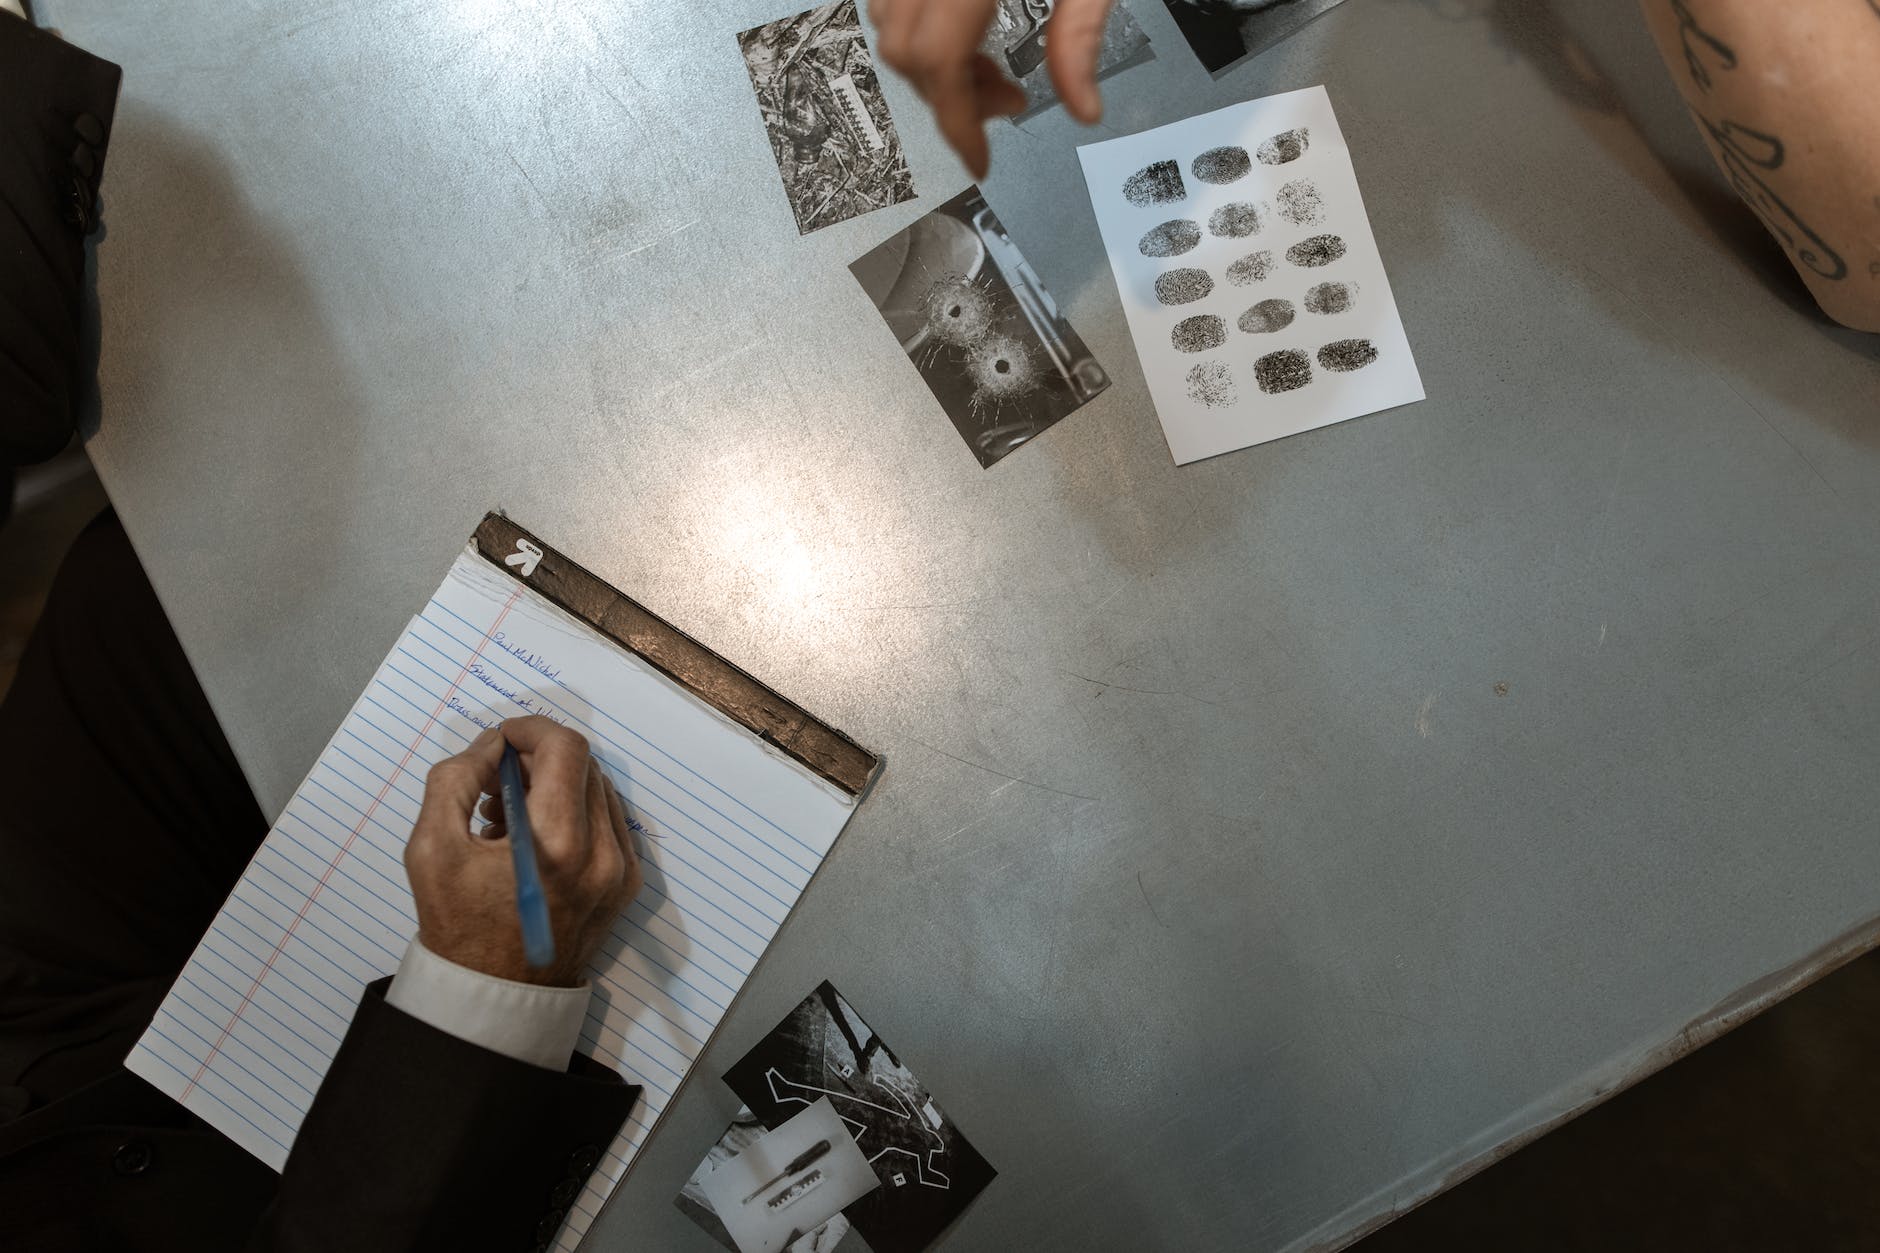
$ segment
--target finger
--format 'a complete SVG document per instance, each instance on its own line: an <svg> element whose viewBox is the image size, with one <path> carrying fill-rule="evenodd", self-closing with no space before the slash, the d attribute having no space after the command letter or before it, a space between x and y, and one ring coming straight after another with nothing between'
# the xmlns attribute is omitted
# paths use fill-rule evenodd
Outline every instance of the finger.
<svg viewBox="0 0 1880 1253"><path fill-rule="evenodd" d="M500 795L485 796L478 806L478 814L486 824L480 834L487 839L502 839L507 837L507 822L502 807Z"/></svg>
<svg viewBox="0 0 1880 1253"><path fill-rule="evenodd" d="M637 846L627 819L624 804L610 778L607 790L612 830L620 846L626 869L623 877L621 905L635 897L643 883L643 872Z"/></svg>
<svg viewBox="0 0 1880 1253"><path fill-rule="evenodd" d="M420 814L413 835L415 841L422 833L442 834L468 833L471 815L483 794L497 790L497 768L501 758L503 741L502 735L493 729L484 731L461 753L438 762L428 773Z"/></svg>
<svg viewBox="0 0 1880 1253"><path fill-rule="evenodd" d="M989 160L979 107L974 66L978 47L990 22L995 0L954 0L950 3L928 3L923 7L908 55L912 63L911 75L934 111L940 131L976 178L983 177Z"/></svg>
<svg viewBox="0 0 1880 1253"><path fill-rule="evenodd" d="M537 839L552 858L576 856L585 840L586 786L591 753L585 737L545 718L533 715L504 721L501 737L517 748L523 765L527 786L526 807Z"/></svg>
<svg viewBox="0 0 1880 1253"><path fill-rule="evenodd" d="M1059 97L1074 118L1086 124L1095 123L1101 116L1102 106L1096 80L1096 65L1104 28L1113 0L1059 0L1049 23L1045 48L1049 73Z"/></svg>
<svg viewBox="0 0 1880 1253"><path fill-rule="evenodd" d="M589 882L599 893L594 902L596 912L613 914L616 892L626 869L627 863L614 832L612 809L609 799L612 789L604 770L597 760L589 792L589 820L591 842L586 871Z"/></svg>
<svg viewBox="0 0 1880 1253"><path fill-rule="evenodd" d="M963 67L936 79L929 95L941 133L975 179L984 179L989 165L989 151L984 131L978 96L972 85L970 69Z"/></svg>
<svg viewBox="0 0 1880 1253"><path fill-rule="evenodd" d="M1027 95L1020 85L1007 78L992 59L980 53L975 59L973 68L980 115L983 120L997 116L1010 116L1023 112L1028 103Z"/></svg>
<svg viewBox="0 0 1880 1253"><path fill-rule="evenodd" d="M876 45L883 61L891 67L905 74L912 28L916 19L902 0L870 0L869 17L876 30Z"/></svg>

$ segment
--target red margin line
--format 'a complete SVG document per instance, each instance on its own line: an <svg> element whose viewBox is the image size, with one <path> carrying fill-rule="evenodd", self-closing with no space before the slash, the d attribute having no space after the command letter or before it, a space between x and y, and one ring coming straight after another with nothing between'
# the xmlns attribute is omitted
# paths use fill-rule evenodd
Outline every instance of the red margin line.
<svg viewBox="0 0 1880 1253"><path fill-rule="evenodd" d="M474 664L480 660L482 653L522 593L520 586L511 595L451 684L426 723L344 842L290 925L275 946L210 1049L178 1099L186 1102L246 1009L300 923L392 786L392 781L406 766Z"/></svg>

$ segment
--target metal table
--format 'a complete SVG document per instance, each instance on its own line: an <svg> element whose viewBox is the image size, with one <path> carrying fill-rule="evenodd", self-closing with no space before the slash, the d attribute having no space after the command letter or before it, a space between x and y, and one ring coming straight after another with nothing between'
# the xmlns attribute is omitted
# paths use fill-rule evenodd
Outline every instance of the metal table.
<svg viewBox="0 0 1880 1253"><path fill-rule="evenodd" d="M1880 347L1827 325L1712 169L1633 12L1604 1L1352 0L1249 67L1210 81L1154 0L1132 3L1160 57L1110 82L1105 133L1124 133L1249 96L1325 82L1338 110L1431 399L1180 470L1172 466L1135 362L1062 113L997 130L988 197L1117 384L990 472L978 467L846 269L849 261L967 183L904 83L886 82L922 198L798 239L731 34L789 6L580 0L334 0L311 7L42 0L52 24L127 67L98 252L100 411L89 448L266 809L278 808L487 506L504 508L637 598L889 757L889 767L590 1241L596 1248L710 1249L670 1200L736 1105L715 1077L825 975L889 1038L1002 1175L951 1232L950 1250L1300 1249L1337 1244L1875 939L1880 817Z"/></svg>

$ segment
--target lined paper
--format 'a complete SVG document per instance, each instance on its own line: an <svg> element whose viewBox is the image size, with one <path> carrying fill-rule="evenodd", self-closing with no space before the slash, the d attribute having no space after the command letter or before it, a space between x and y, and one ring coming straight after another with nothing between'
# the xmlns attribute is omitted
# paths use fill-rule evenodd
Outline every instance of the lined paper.
<svg viewBox="0 0 1880 1253"><path fill-rule="evenodd" d="M401 853L419 810L427 770L505 717L540 713L584 734L621 793L645 866L645 887L619 921L590 974L595 992L580 1049L644 1088L644 1097L568 1212L556 1248L571 1251L631 1163L855 806L852 799L472 552L463 553L423 612L411 621L274 826L125 1064L278 1171L367 982L393 973L417 924Z"/></svg>

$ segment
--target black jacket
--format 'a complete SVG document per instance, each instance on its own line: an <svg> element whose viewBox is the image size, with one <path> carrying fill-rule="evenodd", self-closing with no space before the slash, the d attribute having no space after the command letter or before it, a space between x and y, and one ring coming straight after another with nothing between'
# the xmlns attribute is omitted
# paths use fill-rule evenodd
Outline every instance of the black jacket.
<svg viewBox="0 0 1880 1253"><path fill-rule="evenodd" d="M279 1175L122 1067L83 1089L0 1125L0 1244L23 1251L101 1250L249 1250L289 1253L335 1250L526 1250L549 1247L570 1204L640 1094L600 1064L579 1057L568 1073L553 1072L462 1042L384 1004L386 980L370 986Z"/></svg>
<svg viewBox="0 0 1880 1253"><path fill-rule="evenodd" d="M603 1066L578 1058L565 1074L525 1064L463 1042L384 1004L384 981L368 988L280 1176L118 1064L145 1024L167 978L120 984L71 981L97 994L61 991L84 953L84 911L56 876L5 894L22 916L0 919L8 937L53 937L0 965L0 1248L19 1251L258 1250L526 1250L550 1245L567 1208L640 1095ZM0 467L50 456L71 439L79 383L84 241L92 229L120 74L118 68L0 13ZM71 836L44 827L20 838L41 841ZM26 874L27 866L0 864L0 876Z"/></svg>

